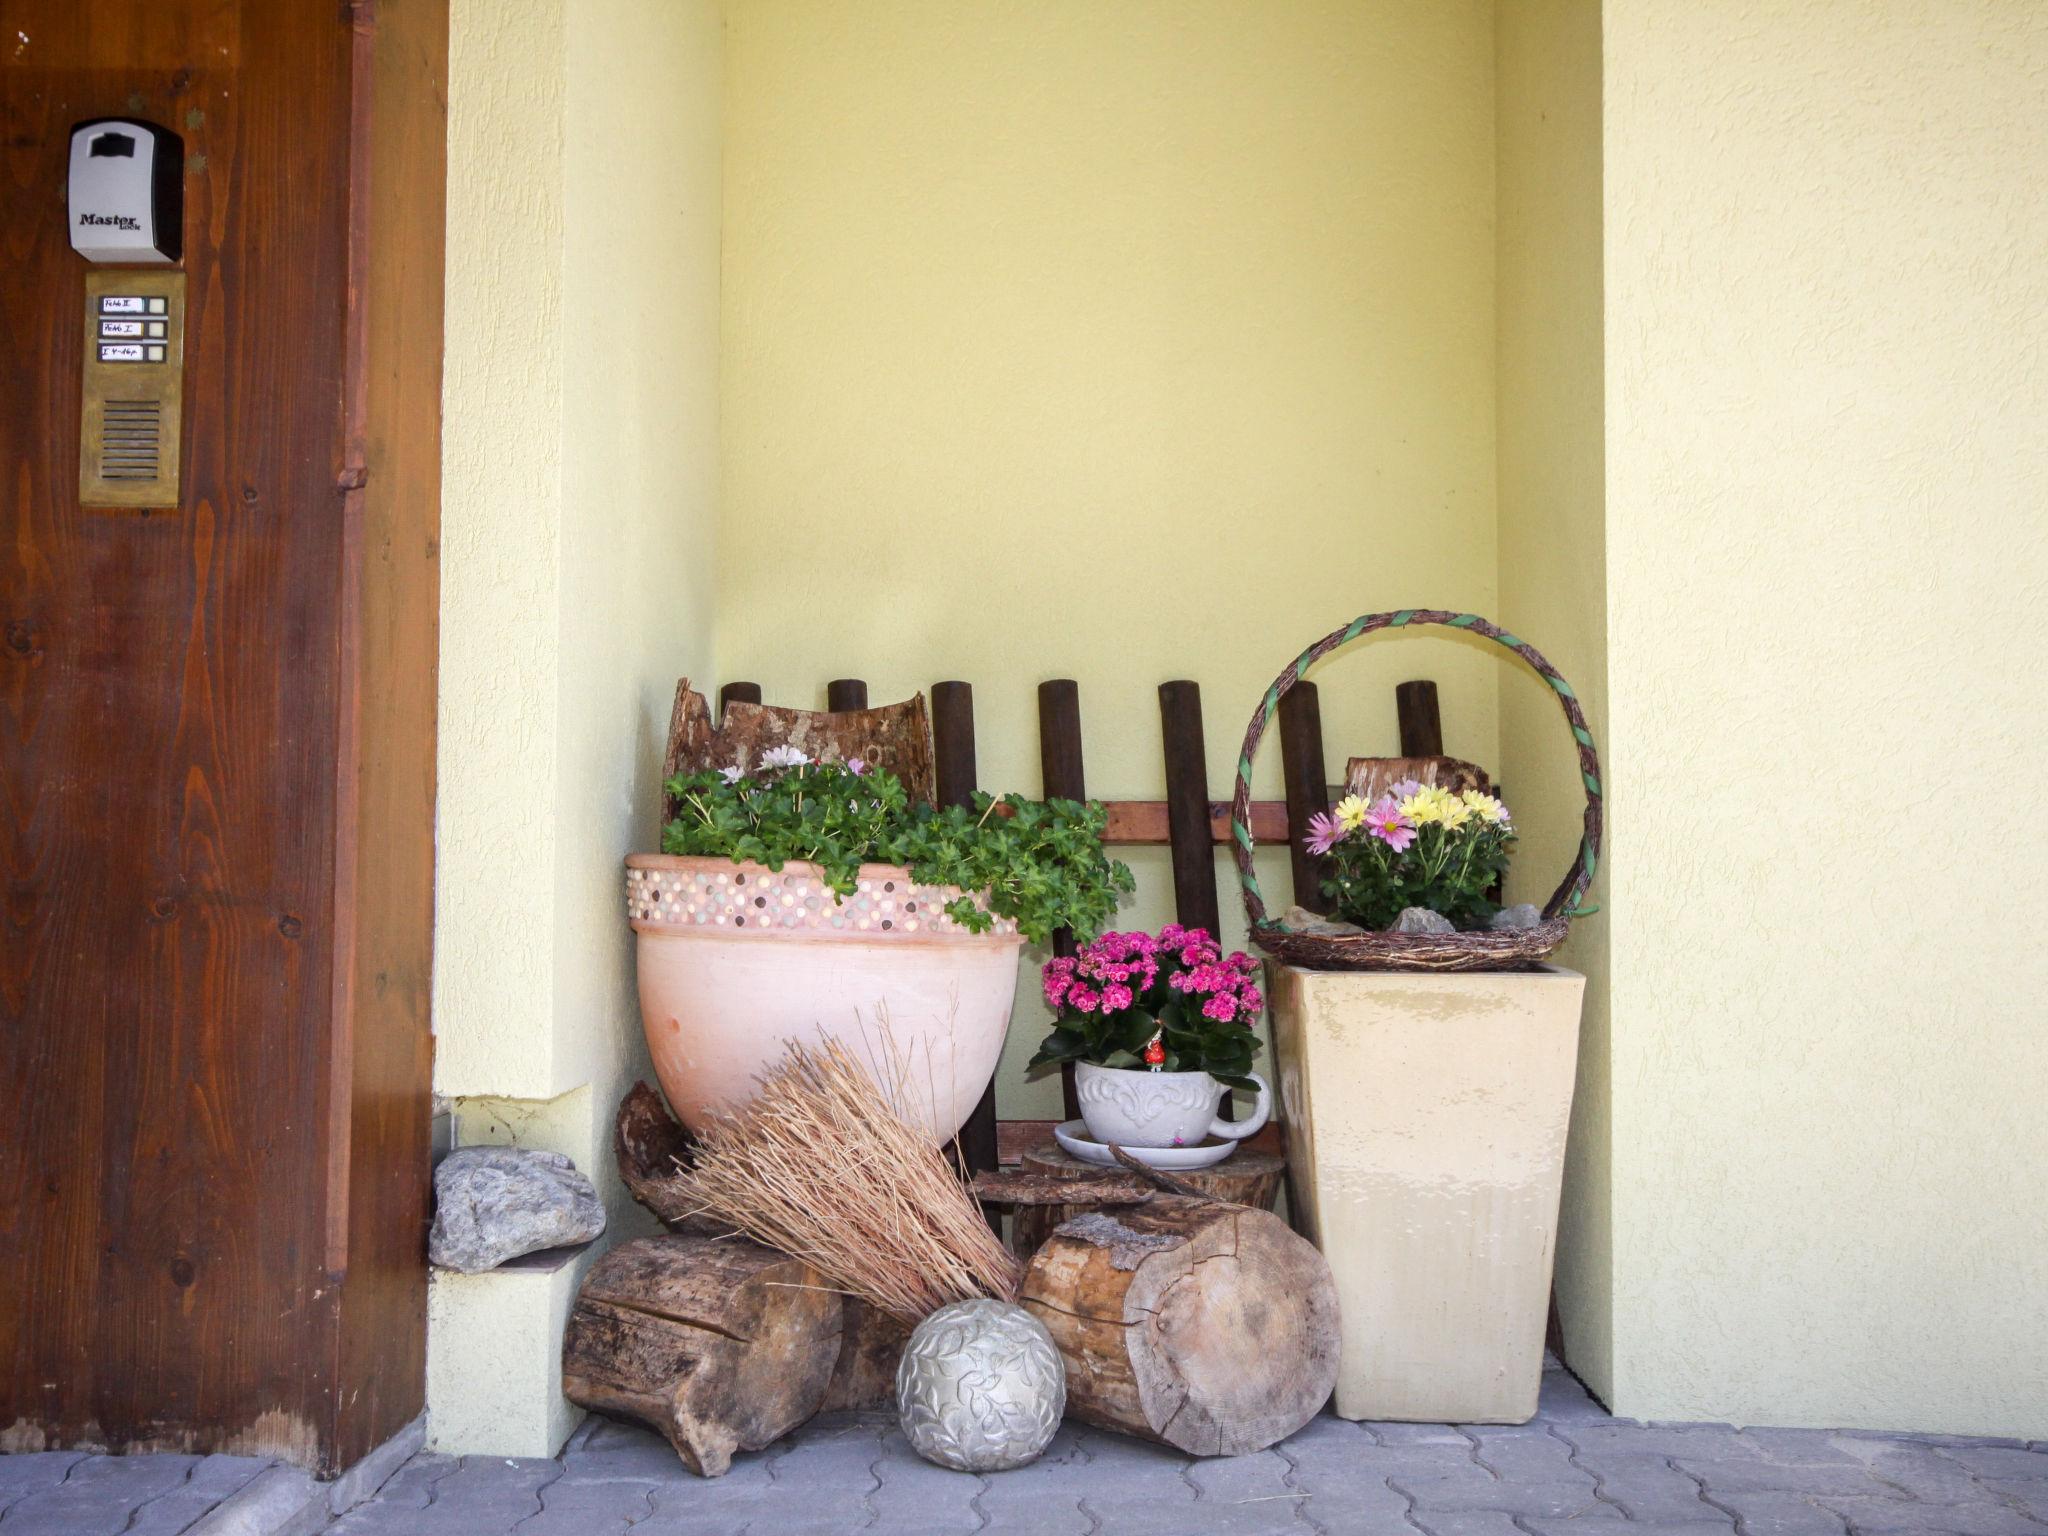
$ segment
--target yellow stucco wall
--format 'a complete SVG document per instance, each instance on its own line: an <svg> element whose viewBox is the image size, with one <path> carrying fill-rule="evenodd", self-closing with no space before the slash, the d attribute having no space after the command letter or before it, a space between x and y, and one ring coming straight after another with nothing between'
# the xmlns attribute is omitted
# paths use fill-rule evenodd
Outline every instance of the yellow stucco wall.
<svg viewBox="0 0 2048 1536"><path fill-rule="evenodd" d="M644 1071L620 860L657 839L659 765L675 677L710 665L717 484L721 18L712 0L457 0L452 21L442 685L435 1012L437 1090L455 1101L460 1139L539 1146L569 1154L608 1198L615 1235L647 1224L614 1175L609 1127L624 1085ZM551 1455L576 1415L558 1395L560 1324L574 1271L437 1278L430 1318L429 1404L436 1448L499 1454Z"/></svg>
<svg viewBox="0 0 2048 1536"><path fill-rule="evenodd" d="M727 37L719 675L760 681L772 701L812 704L832 676L864 676L878 702L954 677L975 684L983 785L1039 791L1034 685L1060 675L1080 680L1091 794L1162 795L1156 684L1182 676L1202 682L1213 794L1225 796L1246 717L1271 678L1306 642L1372 608L1441 604L1487 612L1495 600L1492 33L1488 4L1129 0L1113 5L897 0L851 7L808 0L734 0ZM1333 773L1346 753L1394 750L1393 683L1436 676L1453 749L1492 762L1498 737L1496 656L1452 638L1372 641L1318 672ZM1043 1015L1027 1002L997 1083L1005 1114L1050 1113L1057 1084L1021 1079ZM1164 855L1133 860L1150 894L1127 922L1170 917ZM1279 793L1276 745L1260 760L1266 794Z"/></svg>
<svg viewBox="0 0 2048 1536"><path fill-rule="evenodd" d="M2047 960L2035 923L2046 841L2032 782L2048 748L2034 640L2048 596L2048 9L1993 0L1809 0L1759 9L1672 0L1609 0L1605 22L1606 480L1613 834L1611 881L1615 1407L1626 1413L2035 1435L2048 1433Z"/></svg>
<svg viewBox="0 0 2048 1536"><path fill-rule="evenodd" d="M1517 0L1498 9L1496 34L1498 410L1500 621L1531 639L1575 687L1597 742L1607 747L1601 179L1601 0ZM1612 1392L1612 1232L1607 919L1598 914L1580 920L1558 961L1587 976L1555 1286L1569 1362L1603 1397ZM1532 674L1518 667L1502 681L1500 773L1522 829L1509 898L1543 903L1577 854L1583 799L1572 742L1552 691ZM1602 904L1605 882L1596 884L1588 905Z"/></svg>

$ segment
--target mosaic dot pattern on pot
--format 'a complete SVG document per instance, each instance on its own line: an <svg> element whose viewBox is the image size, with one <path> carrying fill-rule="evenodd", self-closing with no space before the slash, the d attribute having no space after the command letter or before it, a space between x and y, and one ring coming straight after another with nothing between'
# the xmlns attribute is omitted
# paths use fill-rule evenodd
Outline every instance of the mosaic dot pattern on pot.
<svg viewBox="0 0 2048 1536"><path fill-rule="evenodd" d="M760 866L723 864L702 869L628 869L627 876L628 913L634 920L690 927L725 927L737 930L817 930L882 935L957 935L969 932L945 911L945 904L959 894L952 888L914 884L901 875L861 874L855 892L841 899L814 872L791 865L779 873ZM1015 934L1015 921L997 917L990 933Z"/></svg>

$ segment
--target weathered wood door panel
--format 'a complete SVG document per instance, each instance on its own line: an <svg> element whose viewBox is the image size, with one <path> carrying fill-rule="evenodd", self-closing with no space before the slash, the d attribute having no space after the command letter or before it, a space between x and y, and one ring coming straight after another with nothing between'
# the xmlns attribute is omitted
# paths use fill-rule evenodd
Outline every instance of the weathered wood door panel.
<svg viewBox="0 0 2048 1536"><path fill-rule="evenodd" d="M376 203L373 64L383 41L333 0L4 0L0 69L0 859L6 883L0 946L0 1087L15 1113L0 1140L0 1425L8 1444L282 1451L310 1464L339 1465L403 1423L419 1406L426 1064L425 976L431 824L432 702L403 722L362 719L362 609L390 598L393 573L362 569L363 527L381 516L358 450L382 397L360 391L378 293L367 281ZM148 514L81 508L76 487L84 261L69 250L64 199L69 131L79 119L141 116L183 134L187 311L182 503ZM346 1298L374 1284L383 1306L352 1325L379 1329L398 1387L369 1382L371 1409L351 1409L340 1371ZM398 914L365 938L353 855L367 816L397 842ZM425 805L361 770L366 752L426 763ZM402 1005L358 1008L353 978L366 961L401 982ZM419 543L398 564L431 572L435 485L408 504ZM445 45L445 8L387 6L423 32L429 65ZM384 1103L356 1135L358 1061L379 1073ZM423 661L432 677L432 612L398 628ZM352 1180L390 1174L377 1207L350 1206ZM438 250L438 184L428 224Z"/></svg>

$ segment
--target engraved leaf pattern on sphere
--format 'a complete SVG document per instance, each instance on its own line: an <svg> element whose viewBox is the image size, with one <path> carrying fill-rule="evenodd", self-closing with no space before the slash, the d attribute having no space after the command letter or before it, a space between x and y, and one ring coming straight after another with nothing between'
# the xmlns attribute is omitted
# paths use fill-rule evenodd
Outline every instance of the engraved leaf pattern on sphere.
<svg viewBox="0 0 2048 1536"><path fill-rule="evenodd" d="M987 1471L1014 1468L1035 1459L1057 1430L1065 1405L1064 1367L1045 1328L1023 1308L991 1300L971 1300L939 1309L915 1329L898 1368L898 1414L910 1446L927 1459L958 1470Z"/></svg>

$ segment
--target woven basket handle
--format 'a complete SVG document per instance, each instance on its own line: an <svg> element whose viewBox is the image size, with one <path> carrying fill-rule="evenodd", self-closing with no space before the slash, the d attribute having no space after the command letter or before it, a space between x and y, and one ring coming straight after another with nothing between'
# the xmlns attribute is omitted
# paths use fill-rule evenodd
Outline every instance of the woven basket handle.
<svg viewBox="0 0 2048 1536"><path fill-rule="evenodd" d="M1597 867L1603 823L1601 770L1594 742L1573 689L1539 652L1517 637L1476 616L1441 610L1405 610L1363 616L1314 643L1274 680L1250 719L1241 749L1231 809L1232 850L1251 928L1285 928L1269 918L1255 871L1249 818L1252 764L1263 735L1279 701L1317 660L1360 636L1377 630L1421 626L1446 627L1481 636L1511 650L1542 678L1556 694L1573 735L1586 794L1583 835L1577 858L1544 906L1543 917L1576 916Z"/></svg>

